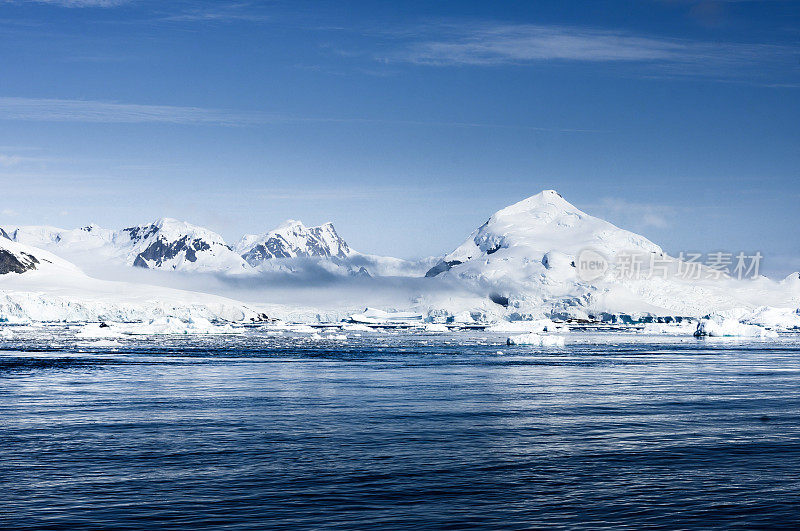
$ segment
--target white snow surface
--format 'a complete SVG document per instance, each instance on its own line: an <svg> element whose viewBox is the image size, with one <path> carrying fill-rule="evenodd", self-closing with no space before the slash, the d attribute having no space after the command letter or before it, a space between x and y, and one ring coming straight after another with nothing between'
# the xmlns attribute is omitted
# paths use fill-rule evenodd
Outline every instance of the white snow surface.
<svg viewBox="0 0 800 531"><path fill-rule="evenodd" d="M694 335L700 337L735 337L758 338L774 338L778 336L777 332L755 325L742 323L734 319L710 318L700 320Z"/></svg>
<svg viewBox="0 0 800 531"><path fill-rule="evenodd" d="M520 335L507 337L507 345L525 345L549 347L563 347L565 344L565 338L562 336L558 336L535 333L529 333Z"/></svg>
<svg viewBox="0 0 800 531"><path fill-rule="evenodd" d="M90 323L83 325L76 335L81 338L88 339L119 339L127 336L150 335L227 335L240 333L228 324L217 325L202 317L192 316L186 321L171 317L161 317L142 323L120 323L116 322Z"/></svg>
<svg viewBox="0 0 800 531"><path fill-rule="evenodd" d="M349 320L354 323L377 324L401 324L419 322L423 321L423 314L412 312L402 312L398 311L390 312L375 308L366 308L364 312L357 314L350 315Z"/></svg>
<svg viewBox="0 0 800 531"><path fill-rule="evenodd" d="M661 248L643 237L616 227L610 223L584 213L572 205L554 190L546 190L496 212L486 223L473 232L463 244L445 257L443 261L458 261L485 271L493 269L504 262L511 261L543 266L542 260L547 253L556 252L563 258L556 263L557 268L562 267L581 250L590 247L612 257L620 250L634 250L661 253ZM460 267L461 272L473 267ZM537 266L533 272L540 273Z"/></svg>
<svg viewBox="0 0 800 531"><path fill-rule="evenodd" d="M43 227L5 228L13 242L0 236L0 248L17 257L37 256L36 268L25 273L0 275L0 319L9 322L46 321L149 321L170 317L188 323L196 317L216 321L244 321L260 313L294 322L338 322L345 319L368 324L407 322L493 324L497 332L543 332L530 321L598 318L604 315L704 317L711 314L767 329L786 330L800 328L800 276L796 272L778 283L763 277L753 280L686 280L670 276L621 280L608 275L590 283L578 278L574 264L578 252L589 247L611 259L620 254L633 252L665 259L673 270L680 263L647 239L582 212L554 191L545 191L499 211L434 268L435 278L420 278L431 260L416 262L361 254L351 249L329 224L309 228L294 220L261 236L244 238L234 251L213 231L167 218L116 232L93 225L72 230ZM137 283L92 279L65 258L71 253L89 262L119 264ZM238 253L271 239L284 242L289 258L262 259L254 269ZM283 281L265 272L281 272L300 281ZM138 261L155 271L128 268ZM320 275L341 280L319 282ZM26 246L24 242L38 243L43 249ZM416 274L419 278L396 278Z"/></svg>
<svg viewBox="0 0 800 531"><path fill-rule="evenodd" d="M255 317L258 313L242 303L214 295L132 283L97 280L86 275L74 265L46 251L4 239L0 240L0 249L37 258L36 268L20 274L12 273L0 275L0 322L59 321L75 322L88 321L146 321L169 316L188 322L198 318L228 321L241 321Z"/></svg>
<svg viewBox="0 0 800 531"><path fill-rule="evenodd" d="M339 236L331 222L315 227L306 227L302 222L295 220L287 220L276 228L262 235L245 235L235 247L236 253L246 256L246 260L252 265L257 265L262 261L277 258L318 257L332 257L345 258L353 254L347 243Z"/></svg>
<svg viewBox="0 0 800 531"><path fill-rule="evenodd" d="M293 273L302 272L310 266L321 268L332 275L345 276L422 276L439 259L431 258L414 261L361 253L352 249L339 235L331 222L318 226L307 227L301 221L287 220L277 228L261 235L246 235L235 245L235 251L243 257L249 265L263 272L283 271Z"/></svg>
<svg viewBox="0 0 800 531"><path fill-rule="evenodd" d="M145 268L197 272L241 272L250 269L243 259L231 250L220 235L208 229L170 218L161 218L152 223L123 229L116 231L102 228L93 224L77 229L66 229L44 226L28 226L9 228L5 230L14 241L42 248L72 260L97 262L102 261Z"/></svg>
<svg viewBox="0 0 800 531"><path fill-rule="evenodd" d="M301 221L288 220L275 229L261 235L246 235L233 247L229 246L220 235L208 229L170 218L163 218L151 223L119 230L106 229L93 224L75 229L66 229L49 226L6 226L6 232L13 241L45 249L90 270L103 271L102 264L142 267L152 269L196 273L218 273L255 276L271 273L280 273L299 276L312 276L321 272L334 276L422 276L438 259L433 257L413 261L361 253L353 250L337 233L332 223L307 228Z"/></svg>
<svg viewBox="0 0 800 531"><path fill-rule="evenodd" d="M555 332L565 333L569 332L569 327L563 324L558 324L549 319L539 319L527 321L501 321L485 329L490 332L523 332L532 333Z"/></svg>
<svg viewBox="0 0 800 531"><path fill-rule="evenodd" d="M603 314L702 316L711 312L739 307L754 308L761 306L798 307L800 303L800 283L791 276L780 283L762 277L752 280L681 278L677 273L680 261L669 256L657 245L646 238L615 226L608 222L582 212L553 190L547 190L496 212L461 245L445 257L428 275L471 282L508 299L506 318L527 319L550 315L565 318L588 318ZM580 252L587 249L595 251L612 263L622 255L636 255L645 264L637 278L615 277L610 269L599 279L588 282L578 276L575 261ZM650 257L666 265L666 274L649 270Z"/></svg>

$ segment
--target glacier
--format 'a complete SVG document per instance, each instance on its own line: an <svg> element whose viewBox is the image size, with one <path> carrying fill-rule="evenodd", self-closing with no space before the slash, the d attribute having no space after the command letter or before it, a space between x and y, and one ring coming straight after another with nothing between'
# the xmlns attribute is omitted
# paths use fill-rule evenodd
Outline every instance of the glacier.
<svg viewBox="0 0 800 531"><path fill-rule="evenodd" d="M2 238L0 242L0 257L6 253L26 259L33 266L23 272L13 271L0 275L0 322L61 321L79 322L84 321L146 321L169 316L189 321L197 317L213 320L240 321L258 318L258 313L243 303L215 295L126 282L99 280L88 276L73 264L49 252Z"/></svg>

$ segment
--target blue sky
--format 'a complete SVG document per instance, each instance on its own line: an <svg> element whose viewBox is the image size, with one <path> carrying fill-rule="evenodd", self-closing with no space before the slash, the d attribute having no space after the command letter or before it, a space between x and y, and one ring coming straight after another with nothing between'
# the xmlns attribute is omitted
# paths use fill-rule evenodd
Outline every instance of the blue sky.
<svg viewBox="0 0 800 531"><path fill-rule="evenodd" d="M788 1L378 2L78 0L0 1L0 182L3 186L0 224L49 224L73 228L91 222L118 228L168 215L212 228L232 241L245 232L265 232L289 217L313 224L331 220L354 248L367 252L409 257L447 253L494 211L543 189L555 188L577 207L647 236L669 251L762 251L767 271L777 276L800 268L800 127L800 3Z"/></svg>

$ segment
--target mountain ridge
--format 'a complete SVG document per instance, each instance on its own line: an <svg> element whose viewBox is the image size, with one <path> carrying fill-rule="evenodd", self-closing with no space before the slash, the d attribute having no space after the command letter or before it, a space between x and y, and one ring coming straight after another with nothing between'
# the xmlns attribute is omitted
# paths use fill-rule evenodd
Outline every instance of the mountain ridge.
<svg viewBox="0 0 800 531"><path fill-rule="evenodd" d="M274 229L261 235L246 235L242 237L235 247L236 252L240 254L247 263L255 267L267 260L278 258L310 258L315 257L326 258L345 258L356 254L338 234L335 229L333 223L328 222L321 225L308 227L299 221L290 219L282 223Z"/></svg>
<svg viewBox="0 0 800 531"><path fill-rule="evenodd" d="M238 274L255 274L272 272L297 273L321 265L333 276L421 276L429 266L430 259L415 261L365 254L356 251L339 235L331 222L309 227L296 220L287 220L268 232L257 235L245 235L233 246L226 243L222 236L209 229L167 217L145 224L114 230L91 224L75 229L66 229L49 226L7 226L10 240L42 248L88 267L96 262L108 262L129 267L187 272Z"/></svg>

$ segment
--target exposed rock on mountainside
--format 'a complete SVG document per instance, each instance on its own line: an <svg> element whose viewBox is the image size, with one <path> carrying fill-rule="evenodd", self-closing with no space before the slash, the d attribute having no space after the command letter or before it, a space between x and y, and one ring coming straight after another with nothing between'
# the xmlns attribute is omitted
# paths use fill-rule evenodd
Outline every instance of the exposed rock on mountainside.
<svg viewBox="0 0 800 531"><path fill-rule="evenodd" d="M267 260L278 258L346 258L354 254L347 244L337 233L332 223L328 223L314 227L307 227L299 221L293 220L288 220L277 228L261 236L253 235L246 235L235 248L250 265L256 266Z"/></svg>
<svg viewBox="0 0 800 531"><path fill-rule="evenodd" d="M17 254L5 249L0 248L0 274L16 273L20 274L30 270L36 269L36 266L39 262L35 256L24 253L24 252Z"/></svg>

